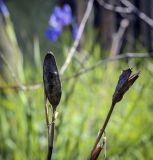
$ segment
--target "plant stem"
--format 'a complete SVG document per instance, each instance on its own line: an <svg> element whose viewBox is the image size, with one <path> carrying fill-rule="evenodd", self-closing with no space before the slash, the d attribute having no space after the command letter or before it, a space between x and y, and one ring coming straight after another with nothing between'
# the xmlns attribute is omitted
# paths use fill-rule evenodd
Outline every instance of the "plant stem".
<svg viewBox="0 0 153 160"><path fill-rule="evenodd" d="M52 158L53 144L54 138L54 134L55 120L55 115L56 109L55 108L57 107L51 107L53 108L52 117L52 122L50 126L49 125L48 138L48 153L47 160L51 160Z"/></svg>
<svg viewBox="0 0 153 160"><path fill-rule="evenodd" d="M44 103L45 111L46 123L48 131L48 135L49 133L49 119L48 112L47 99L45 92L44 95Z"/></svg>
<svg viewBox="0 0 153 160"><path fill-rule="evenodd" d="M111 106L106 118L104 123L101 129L100 130L95 142L95 143L90 155L90 160L92 160L92 155L101 138L103 134L108 123L112 113L115 105L116 104L112 102Z"/></svg>

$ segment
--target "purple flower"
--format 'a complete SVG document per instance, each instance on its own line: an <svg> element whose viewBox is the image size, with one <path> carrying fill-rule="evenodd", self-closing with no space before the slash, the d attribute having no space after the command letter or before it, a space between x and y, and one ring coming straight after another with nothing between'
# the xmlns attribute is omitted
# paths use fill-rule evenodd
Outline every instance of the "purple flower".
<svg viewBox="0 0 153 160"><path fill-rule="evenodd" d="M72 22L72 12L70 6L67 4L65 4L62 9L62 11L61 22L63 26L70 25Z"/></svg>
<svg viewBox="0 0 153 160"><path fill-rule="evenodd" d="M49 26L46 32L46 37L53 42L57 41L57 40L61 34L62 32L63 27L61 21L62 14L61 9L60 7L56 6L53 11L53 13L50 17L49 22Z"/></svg>
<svg viewBox="0 0 153 160"><path fill-rule="evenodd" d="M55 7L49 21L49 25L53 27L55 26L56 28L56 25L61 25L63 26L70 25L72 21L72 13L71 9L69 5L66 4L61 8L57 6L55 6Z"/></svg>
<svg viewBox="0 0 153 160"><path fill-rule="evenodd" d="M46 34L47 38L53 42L57 41L57 40L61 34L64 26L66 26L72 24L72 12L70 6L67 4L65 4L62 8L58 6L55 6L52 14L50 17L49 22L49 26L46 32Z"/></svg>
<svg viewBox="0 0 153 160"><path fill-rule="evenodd" d="M57 41L57 40L61 34L62 32L62 28L58 28L48 27L48 28L45 34L46 34L46 37L53 42Z"/></svg>
<svg viewBox="0 0 153 160"><path fill-rule="evenodd" d="M60 7L59 6L55 6L52 14L55 15L56 18L60 20L62 16L62 11Z"/></svg>
<svg viewBox="0 0 153 160"><path fill-rule="evenodd" d="M72 34L74 41L77 37L79 28L77 25L73 25L72 28Z"/></svg>
<svg viewBox="0 0 153 160"><path fill-rule="evenodd" d="M4 17L5 17L9 16L9 12L6 6L3 1L4 0L0 0L0 11Z"/></svg>
<svg viewBox="0 0 153 160"><path fill-rule="evenodd" d="M49 20L49 26L56 28L56 27L61 28L62 28L62 25L60 20L53 14L53 16L52 14Z"/></svg>

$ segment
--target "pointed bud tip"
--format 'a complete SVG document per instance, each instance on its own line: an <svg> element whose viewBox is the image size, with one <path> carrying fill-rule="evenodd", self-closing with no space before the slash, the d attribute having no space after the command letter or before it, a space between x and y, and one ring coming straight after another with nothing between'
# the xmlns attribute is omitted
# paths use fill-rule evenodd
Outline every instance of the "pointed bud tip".
<svg viewBox="0 0 153 160"><path fill-rule="evenodd" d="M122 72L119 78L115 91L113 95L113 103L117 103L118 102L122 100L120 99L122 99L124 95L127 91L133 84L137 79L139 77L140 73L140 72L137 73L132 75L132 68L128 68L128 69L122 71Z"/></svg>
<svg viewBox="0 0 153 160"><path fill-rule="evenodd" d="M53 52L49 51L48 50L47 54L46 54L44 59L54 57L54 56Z"/></svg>

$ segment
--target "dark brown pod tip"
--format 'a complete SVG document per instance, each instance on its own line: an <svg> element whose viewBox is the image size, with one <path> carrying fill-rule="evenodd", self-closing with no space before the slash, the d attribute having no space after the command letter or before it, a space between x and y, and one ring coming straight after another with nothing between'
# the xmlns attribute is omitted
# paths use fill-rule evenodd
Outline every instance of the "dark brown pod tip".
<svg viewBox="0 0 153 160"><path fill-rule="evenodd" d="M123 70L119 78L115 91L113 95L113 103L115 103L119 102L122 98L123 96L126 92L133 84L135 81L139 76L139 72L135 74L131 75L132 74L132 70L129 68L130 69Z"/></svg>
<svg viewBox="0 0 153 160"><path fill-rule="evenodd" d="M60 101L62 92L61 89L61 84L59 75L55 59L53 53L49 52L48 52L45 57L44 59L43 68L43 78L45 94L53 108L53 109L57 109L56 108Z"/></svg>

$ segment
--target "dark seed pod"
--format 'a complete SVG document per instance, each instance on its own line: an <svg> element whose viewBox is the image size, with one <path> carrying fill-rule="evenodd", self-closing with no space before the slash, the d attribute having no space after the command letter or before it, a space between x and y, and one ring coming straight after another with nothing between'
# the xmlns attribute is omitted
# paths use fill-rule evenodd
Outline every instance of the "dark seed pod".
<svg viewBox="0 0 153 160"><path fill-rule="evenodd" d="M60 101L61 97L61 92L62 94L61 88L61 84L58 71L56 64L56 62L54 56L50 51L45 57L43 65L43 78L45 94L53 108L53 109L57 109L56 108Z"/></svg>
<svg viewBox="0 0 153 160"><path fill-rule="evenodd" d="M127 91L133 84L137 79L139 77L139 73L138 73L131 75L132 74L132 70L130 68L126 70L123 70L121 75L120 75L115 91L113 97L113 103L117 103L118 102L122 99L124 95Z"/></svg>

